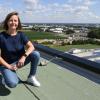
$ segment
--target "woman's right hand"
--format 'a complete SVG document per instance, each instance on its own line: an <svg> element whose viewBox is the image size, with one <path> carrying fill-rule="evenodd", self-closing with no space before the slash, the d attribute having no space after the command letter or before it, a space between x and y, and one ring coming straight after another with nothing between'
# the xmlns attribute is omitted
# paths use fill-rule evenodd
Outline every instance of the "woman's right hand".
<svg viewBox="0 0 100 100"><path fill-rule="evenodd" d="M16 71L18 69L16 65L9 65L7 68L11 70L15 70Z"/></svg>
<svg viewBox="0 0 100 100"><path fill-rule="evenodd" d="M0 64L1 64L7 68L11 70L15 70L15 71L19 68L15 65L8 64L0 55Z"/></svg>

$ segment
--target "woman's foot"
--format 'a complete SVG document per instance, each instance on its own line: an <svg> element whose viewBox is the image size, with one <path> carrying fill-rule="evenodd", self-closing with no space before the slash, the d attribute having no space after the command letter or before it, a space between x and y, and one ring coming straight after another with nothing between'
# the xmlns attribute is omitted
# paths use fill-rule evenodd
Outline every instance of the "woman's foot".
<svg viewBox="0 0 100 100"><path fill-rule="evenodd" d="M40 83L39 82L36 78L35 76L32 76L28 78L27 81L29 83L37 87L40 87Z"/></svg>

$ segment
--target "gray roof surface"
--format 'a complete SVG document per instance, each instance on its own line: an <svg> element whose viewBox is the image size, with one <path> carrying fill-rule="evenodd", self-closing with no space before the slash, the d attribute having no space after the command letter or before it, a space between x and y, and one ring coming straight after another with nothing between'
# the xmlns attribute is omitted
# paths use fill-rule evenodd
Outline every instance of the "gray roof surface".
<svg viewBox="0 0 100 100"><path fill-rule="evenodd" d="M19 84L18 85L17 87L12 89L7 87L5 88L0 86L0 100L100 100L100 75L87 70L81 68L77 66L67 62L63 61L60 59L55 59L51 61L50 61L47 66L38 66L37 77L37 78L40 82L41 83L41 87L35 87L30 85L23 82ZM28 65L22 68L17 71L18 75L22 81L24 81L28 78L27 77L29 70L30 65L28 63ZM43 53L41 59L51 59L50 56Z"/></svg>

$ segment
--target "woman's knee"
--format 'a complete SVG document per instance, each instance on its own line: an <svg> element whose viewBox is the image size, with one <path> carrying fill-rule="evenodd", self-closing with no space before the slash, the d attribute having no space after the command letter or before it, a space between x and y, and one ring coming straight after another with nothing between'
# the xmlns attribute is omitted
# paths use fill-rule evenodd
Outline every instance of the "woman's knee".
<svg viewBox="0 0 100 100"><path fill-rule="evenodd" d="M7 86L11 88L15 88L17 86L18 82L17 81L13 81L5 84L7 85Z"/></svg>
<svg viewBox="0 0 100 100"><path fill-rule="evenodd" d="M40 59L40 53L37 51L33 51L31 54L31 56L35 58Z"/></svg>

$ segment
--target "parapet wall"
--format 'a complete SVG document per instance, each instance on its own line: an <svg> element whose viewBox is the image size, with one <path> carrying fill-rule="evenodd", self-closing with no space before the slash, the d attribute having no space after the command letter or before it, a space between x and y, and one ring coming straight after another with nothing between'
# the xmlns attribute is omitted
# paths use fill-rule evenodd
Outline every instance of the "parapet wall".
<svg viewBox="0 0 100 100"><path fill-rule="evenodd" d="M50 48L46 46L44 46L40 44L34 44L36 49L37 49L48 54L53 56L62 58L63 60L71 63L79 66L87 69L100 74L100 64L86 59L75 56L61 51L55 50L57 49Z"/></svg>

